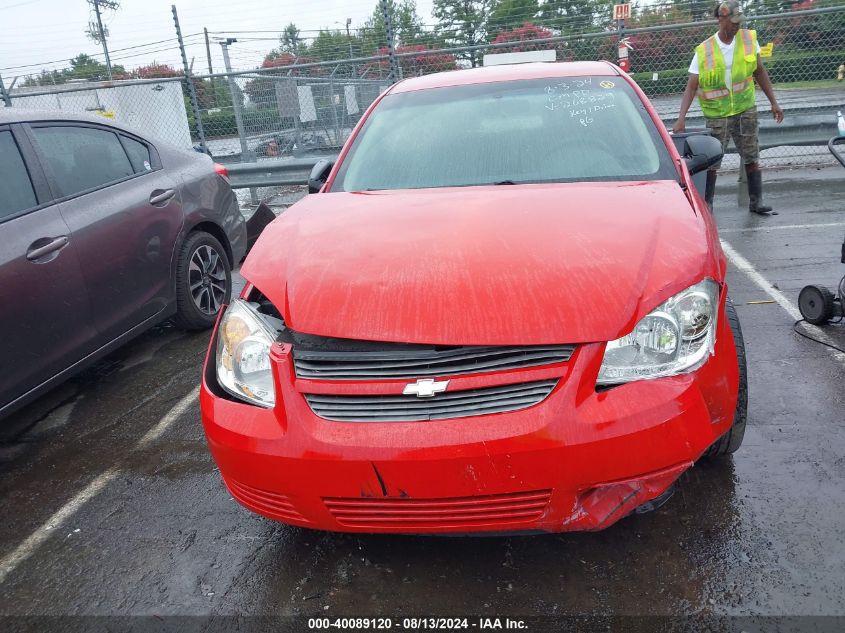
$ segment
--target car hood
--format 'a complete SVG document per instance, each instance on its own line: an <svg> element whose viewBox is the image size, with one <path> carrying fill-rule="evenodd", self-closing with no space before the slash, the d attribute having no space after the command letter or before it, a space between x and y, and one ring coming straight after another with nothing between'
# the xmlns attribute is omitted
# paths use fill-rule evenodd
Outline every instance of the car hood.
<svg viewBox="0 0 845 633"><path fill-rule="evenodd" d="M310 334L353 339L456 345L547 344L612 340L630 331L639 319L668 297L706 276L719 278L715 236L709 234L705 221L696 214L676 181L633 183L587 183L460 188L310 195L278 218L264 232L242 268L242 274L276 305L290 328Z"/></svg>

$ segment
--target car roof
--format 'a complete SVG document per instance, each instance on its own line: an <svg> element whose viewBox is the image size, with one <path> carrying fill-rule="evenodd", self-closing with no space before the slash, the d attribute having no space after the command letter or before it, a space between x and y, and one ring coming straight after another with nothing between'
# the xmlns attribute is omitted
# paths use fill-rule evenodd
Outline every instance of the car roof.
<svg viewBox="0 0 845 633"><path fill-rule="evenodd" d="M592 61L590 62L539 62L493 66L442 72L403 80L394 86L390 93L398 93L452 86L532 79L586 76L617 76L621 73L609 62Z"/></svg>
<svg viewBox="0 0 845 633"><path fill-rule="evenodd" d="M139 133L131 127L107 117L57 110L39 110L10 107L0 108L0 125L6 124L30 122L55 121L84 122L110 126L136 135Z"/></svg>

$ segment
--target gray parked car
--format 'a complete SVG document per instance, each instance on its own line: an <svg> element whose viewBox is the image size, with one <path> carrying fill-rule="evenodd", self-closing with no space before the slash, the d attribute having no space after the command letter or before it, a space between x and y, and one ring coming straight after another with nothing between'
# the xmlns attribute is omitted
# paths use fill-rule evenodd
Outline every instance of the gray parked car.
<svg viewBox="0 0 845 633"><path fill-rule="evenodd" d="M47 113L0 108L0 349L0 418L155 324L172 317L187 330L211 327L222 304L230 300L232 266L242 258L247 244L246 226L223 167L214 164L208 156L155 143L120 125L105 119L61 113Z"/></svg>

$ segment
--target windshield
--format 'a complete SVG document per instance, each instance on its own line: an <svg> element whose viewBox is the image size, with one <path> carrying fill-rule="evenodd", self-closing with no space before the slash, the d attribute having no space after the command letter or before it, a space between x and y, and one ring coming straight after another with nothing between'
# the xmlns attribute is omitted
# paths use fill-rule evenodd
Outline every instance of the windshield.
<svg viewBox="0 0 845 633"><path fill-rule="evenodd" d="M526 183L610 180L665 180L677 178L669 154L641 101L624 79L604 76L512 81L439 88L388 95L372 112L340 168L332 191L353 191Z"/></svg>

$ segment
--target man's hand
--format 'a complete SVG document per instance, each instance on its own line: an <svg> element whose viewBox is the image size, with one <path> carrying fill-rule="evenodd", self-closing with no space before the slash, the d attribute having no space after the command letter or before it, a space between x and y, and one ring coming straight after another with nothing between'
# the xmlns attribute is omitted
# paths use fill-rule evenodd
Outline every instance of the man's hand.
<svg viewBox="0 0 845 633"><path fill-rule="evenodd" d="M681 133L685 131L685 118L679 118L676 122L673 127L673 133Z"/></svg>
<svg viewBox="0 0 845 633"><path fill-rule="evenodd" d="M782 123L784 119L784 115L782 110L777 103L772 103L772 113L773 117L777 123Z"/></svg>

